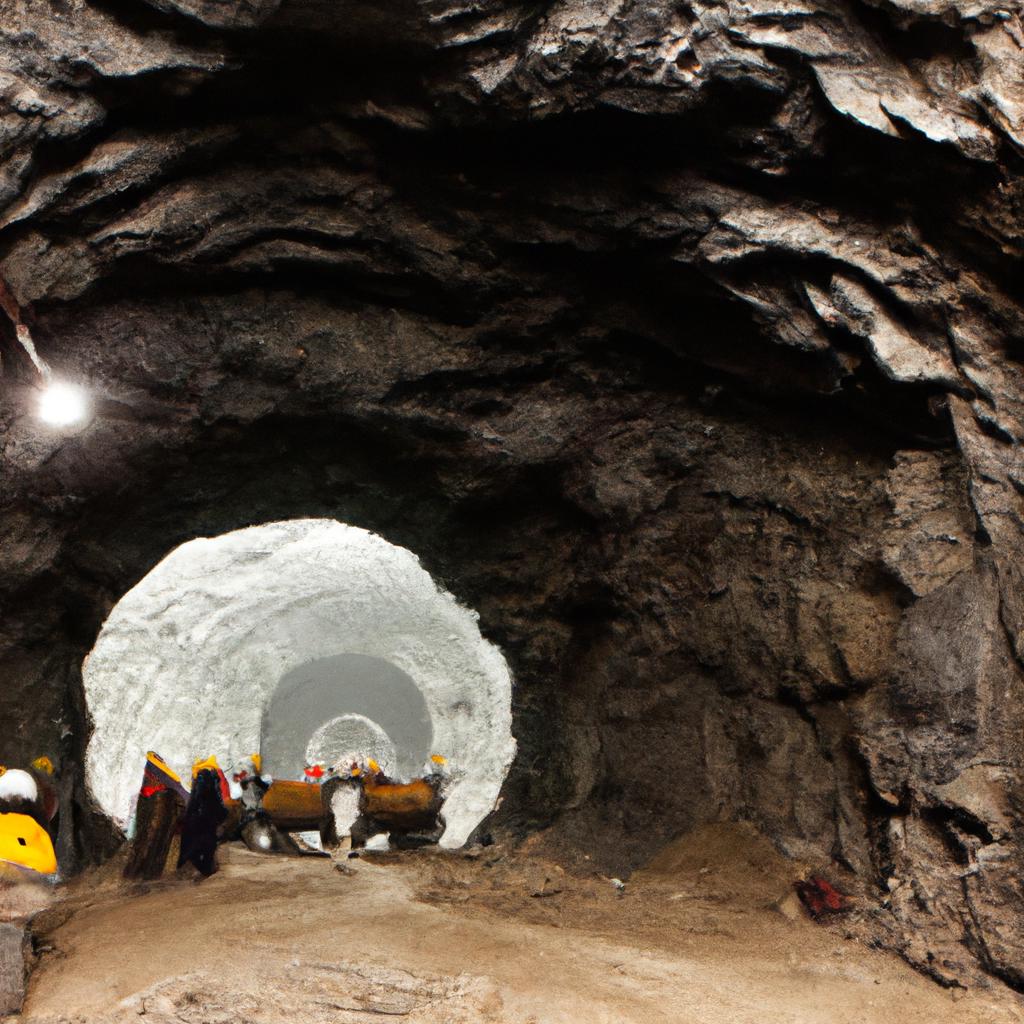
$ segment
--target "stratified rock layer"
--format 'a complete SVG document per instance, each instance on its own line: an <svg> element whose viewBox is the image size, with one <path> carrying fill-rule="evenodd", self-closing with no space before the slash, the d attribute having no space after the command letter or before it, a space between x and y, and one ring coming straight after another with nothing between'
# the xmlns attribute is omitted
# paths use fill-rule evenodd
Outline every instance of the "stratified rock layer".
<svg viewBox="0 0 1024 1024"><path fill-rule="evenodd" d="M103 835L84 798L79 767L88 729L78 669L111 605L178 542L259 522L307 515L340 518L410 548L480 619L512 665L518 757L505 788L504 825L522 829L552 822L618 871L641 860L653 842L712 819L750 818L792 853L845 864L861 878L876 933L947 984L987 971L1024 986L1023 795L1024 659L1020 343L1024 30L1017 12L998 4L934 0L512 3L138 0L8 0L0 26L0 272L24 308L40 351L61 375L86 379L96 398L94 421L74 436L49 433L31 416L31 368L5 337L0 530L2 758L59 749L76 813L61 815L65 863L94 851Z"/></svg>

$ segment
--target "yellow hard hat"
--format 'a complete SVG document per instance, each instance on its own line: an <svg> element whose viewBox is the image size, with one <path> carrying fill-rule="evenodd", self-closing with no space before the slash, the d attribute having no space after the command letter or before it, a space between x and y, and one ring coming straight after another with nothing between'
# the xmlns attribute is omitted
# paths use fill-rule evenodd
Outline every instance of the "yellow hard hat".
<svg viewBox="0 0 1024 1024"><path fill-rule="evenodd" d="M31 767L46 774L53 775L55 770L52 762L49 757L44 755L35 759L31 763Z"/></svg>
<svg viewBox="0 0 1024 1024"><path fill-rule="evenodd" d="M447 763L447 759L441 755L435 754L430 756L430 760L434 763L439 765L443 765Z"/></svg>
<svg viewBox="0 0 1024 1024"><path fill-rule="evenodd" d="M262 774L262 762L261 755L257 753L252 753L250 757L254 769L257 774Z"/></svg>
<svg viewBox="0 0 1024 1024"><path fill-rule="evenodd" d="M192 778L195 779L201 770L211 770L215 772L219 772L219 765L215 756L212 755L204 759L198 759L193 763L192 772Z"/></svg>
<svg viewBox="0 0 1024 1024"><path fill-rule="evenodd" d="M30 816L16 813L0 813L0 861L6 861L45 875L56 873L58 866L51 839L48 833Z"/></svg>

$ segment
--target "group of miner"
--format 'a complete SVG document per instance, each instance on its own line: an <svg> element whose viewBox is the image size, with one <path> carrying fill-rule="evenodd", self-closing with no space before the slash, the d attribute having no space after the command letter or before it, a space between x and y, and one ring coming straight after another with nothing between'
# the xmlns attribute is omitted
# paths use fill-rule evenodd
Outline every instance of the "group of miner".
<svg viewBox="0 0 1024 1024"><path fill-rule="evenodd" d="M372 836L386 833L394 846L405 847L436 843L445 829L442 808L451 777L445 757L433 755L423 775L409 781L394 780L372 759L345 760L331 767L306 765L304 780L276 780L264 772L259 754L249 755L225 773L213 756L194 762L190 790L186 791L179 776L155 753L149 751L137 803L125 876L152 880L164 872L173 844L178 841L177 868L190 864L204 877L217 871L216 850L221 841L241 840L254 853L325 857L348 841L350 850L359 851ZM292 833L317 832L321 843L319 851L295 840Z"/></svg>
<svg viewBox="0 0 1024 1024"><path fill-rule="evenodd" d="M327 856L348 844L352 857L374 836L386 833L391 844L400 848L436 843L444 831L443 804L452 778L446 758L434 754L420 777L407 781L391 778L370 758L348 758L330 767L308 763L302 780L276 780L264 771L259 754L248 756L224 773L214 756L194 761L189 787L155 751L147 754L129 835L130 841L123 873L128 879L158 879L172 861L180 872L195 869L200 879L216 872L218 844L240 839L251 852L297 856ZM27 768L0 768L0 881L56 881L59 871L54 847L59 807L54 767L48 757L39 757ZM293 837L294 832L319 834L319 849Z"/></svg>

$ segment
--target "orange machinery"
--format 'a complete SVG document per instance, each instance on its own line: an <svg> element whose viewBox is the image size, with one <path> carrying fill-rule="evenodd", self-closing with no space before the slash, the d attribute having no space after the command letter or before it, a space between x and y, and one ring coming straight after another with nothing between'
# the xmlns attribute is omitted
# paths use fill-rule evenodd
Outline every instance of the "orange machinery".
<svg viewBox="0 0 1024 1024"><path fill-rule="evenodd" d="M262 806L276 826L283 831L314 831L320 828L322 812L320 785L301 781L275 780L270 785L263 799ZM229 814L224 827L229 829L237 825L241 815L241 802L230 799L224 802Z"/></svg>

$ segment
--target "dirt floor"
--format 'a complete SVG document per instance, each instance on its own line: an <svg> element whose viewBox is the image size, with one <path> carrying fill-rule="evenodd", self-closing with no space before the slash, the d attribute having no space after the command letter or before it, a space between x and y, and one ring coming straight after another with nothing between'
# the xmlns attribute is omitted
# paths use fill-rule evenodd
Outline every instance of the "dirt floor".
<svg viewBox="0 0 1024 1024"><path fill-rule="evenodd" d="M705 830L672 845L621 889L606 877L571 874L527 851L513 854L494 846L467 854L433 851L375 855L345 862L258 856L237 845L222 848L221 873L200 883L175 878L125 891L114 864L75 885L39 922L41 953L24 1013L25 1023L150 1021L154 1024L369 1022L394 1017L415 1024L429 1022L715 1024L894 1024L1002 1024L1024 1022L1024 1003L1003 988L947 992L891 956L844 937L843 924L815 925L789 900L794 868L751 832L729 825Z"/></svg>

